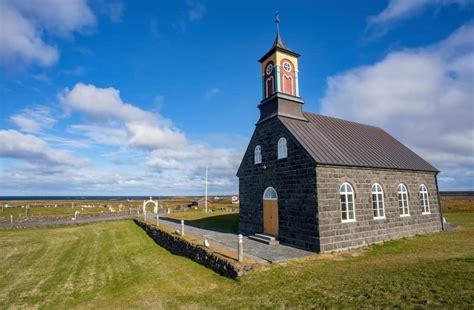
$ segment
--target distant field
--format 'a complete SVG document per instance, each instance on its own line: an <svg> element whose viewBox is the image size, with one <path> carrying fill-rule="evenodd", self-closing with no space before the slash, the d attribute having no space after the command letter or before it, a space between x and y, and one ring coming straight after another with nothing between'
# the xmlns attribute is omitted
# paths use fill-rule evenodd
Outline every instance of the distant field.
<svg viewBox="0 0 474 310"><path fill-rule="evenodd" d="M68 215L73 216L76 210L83 214L116 212L121 211L128 211L130 208L135 214L137 210L142 210L143 200L12 200L10 201L0 201L0 220L9 220L11 215L16 219L22 219L27 217L61 216ZM189 205L194 200L198 200L200 197L178 197L174 198L168 198L159 200L159 204L161 208L169 208L173 210L183 209ZM210 205L208 209L217 210L224 208L238 208L238 205L231 205L229 196ZM148 213L152 211L154 207L153 204L147 204ZM5 207L6 204L14 205L16 207ZM26 206L30 208L27 210Z"/></svg>
<svg viewBox="0 0 474 310"><path fill-rule="evenodd" d="M336 254L324 254L289 263L285 266L273 265L251 273L236 281L224 278L204 267L185 258L173 255L155 244L140 228L130 221L116 222L69 227L41 229L0 230L0 249L2 265L0 276L0 302L2 308L153 308L257 308L298 306L302 308L317 307L382 308L386 307L431 308L471 308L474 295L474 215L472 203L460 201L445 210L448 221L462 225L453 231L429 234L388 242L360 250Z"/></svg>

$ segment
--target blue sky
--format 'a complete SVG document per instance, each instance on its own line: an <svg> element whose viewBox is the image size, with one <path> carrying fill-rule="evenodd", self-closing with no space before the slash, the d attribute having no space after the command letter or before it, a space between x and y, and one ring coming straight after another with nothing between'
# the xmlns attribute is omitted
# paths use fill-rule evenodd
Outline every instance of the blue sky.
<svg viewBox="0 0 474 310"><path fill-rule="evenodd" d="M305 110L380 126L407 145L442 171L439 177L441 190L474 190L474 93L474 2L469 0L309 1L85 1L77 0L19 1L1 0L0 5L0 161L1 195L149 195L199 194L203 192L204 168L210 166L210 193L237 193L238 183L235 174L258 117L257 106L261 97L260 67L257 61L272 45L275 34L274 12L280 10L281 32L285 44L300 54L300 94L305 101Z"/></svg>

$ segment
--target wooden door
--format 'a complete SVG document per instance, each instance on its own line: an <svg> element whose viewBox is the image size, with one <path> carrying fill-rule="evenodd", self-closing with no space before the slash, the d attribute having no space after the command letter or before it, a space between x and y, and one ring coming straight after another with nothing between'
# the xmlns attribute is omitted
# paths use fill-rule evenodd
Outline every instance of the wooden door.
<svg viewBox="0 0 474 310"><path fill-rule="evenodd" d="M276 200L263 200L263 207L264 229L264 234L266 234L274 236L278 236L278 222L279 224L278 217L278 201Z"/></svg>

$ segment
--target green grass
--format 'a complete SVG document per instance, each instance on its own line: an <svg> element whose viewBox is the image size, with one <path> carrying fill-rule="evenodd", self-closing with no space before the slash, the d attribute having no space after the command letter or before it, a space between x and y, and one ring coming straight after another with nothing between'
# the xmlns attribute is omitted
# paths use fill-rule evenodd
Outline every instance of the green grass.
<svg viewBox="0 0 474 310"><path fill-rule="evenodd" d="M60 206L56 207L43 207L35 206L29 208L28 215L30 217L39 217L52 216L50 217L59 216L63 216L67 215L74 216L75 211L79 211L80 214L105 213L110 213L109 208L99 207L87 208L73 207L75 208ZM12 208L6 208L2 211L0 211L0 219L9 220L11 215L12 215L16 221L18 218L23 219L26 217L26 209L19 207ZM128 207L127 209L123 209L123 211L128 211Z"/></svg>
<svg viewBox="0 0 474 310"><path fill-rule="evenodd" d="M220 212L218 211L210 213L206 213L201 210L197 211L193 211L178 213L167 215L172 218L181 220L181 219L185 220L185 224L195 225L199 227L211 229L216 230L223 232L233 233L237 233L238 229L238 219L239 215L238 213Z"/></svg>
<svg viewBox="0 0 474 310"><path fill-rule="evenodd" d="M474 295L474 212L450 212L445 213L448 221L462 225L457 230L447 232L428 234L389 242L360 250L336 254L317 255L302 260L289 262L286 266L272 265L253 272L236 281L225 278L185 258L173 255L155 244L141 229L130 221L103 223L72 227L0 231L0 249L2 266L0 276L0 302L2 308L32 307L45 308L228 308L278 308L292 306L307 307L348 307L471 308Z"/></svg>

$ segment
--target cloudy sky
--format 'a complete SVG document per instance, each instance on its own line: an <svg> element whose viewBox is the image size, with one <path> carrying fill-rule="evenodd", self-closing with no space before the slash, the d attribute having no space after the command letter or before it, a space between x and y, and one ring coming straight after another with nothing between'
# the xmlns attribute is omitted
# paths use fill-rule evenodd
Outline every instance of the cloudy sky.
<svg viewBox="0 0 474 310"><path fill-rule="evenodd" d="M0 195L166 195L203 193L205 167L209 165L210 193L237 193L238 183L235 174L258 117L257 106L261 97L260 67L257 61L271 46L275 35L274 12L280 10L282 38L290 48L300 53L300 93L306 103L304 110L380 126L441 170L439 178L441 190L474 190L474 0L322 1L215 1L0 0Z"/></svg>

